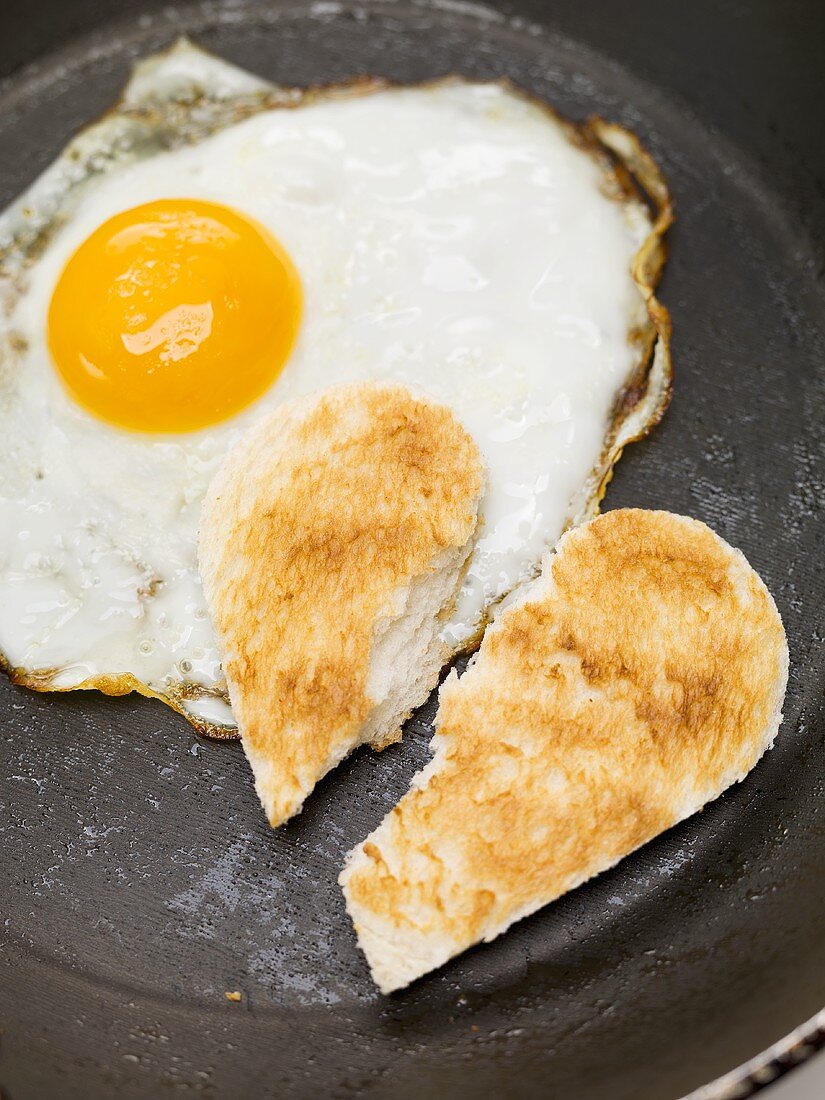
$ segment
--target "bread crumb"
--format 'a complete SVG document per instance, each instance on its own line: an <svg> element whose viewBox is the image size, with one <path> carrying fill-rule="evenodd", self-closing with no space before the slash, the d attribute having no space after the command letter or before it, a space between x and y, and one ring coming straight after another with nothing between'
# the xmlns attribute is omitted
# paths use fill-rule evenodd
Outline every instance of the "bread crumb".
<svg viewBox="0 0 825 1100"><path fill-rule="evenodd" d="M240 1002L242 998L242 995L240 991L228 991L224 993L226 999L232 1002Z"/></svg>

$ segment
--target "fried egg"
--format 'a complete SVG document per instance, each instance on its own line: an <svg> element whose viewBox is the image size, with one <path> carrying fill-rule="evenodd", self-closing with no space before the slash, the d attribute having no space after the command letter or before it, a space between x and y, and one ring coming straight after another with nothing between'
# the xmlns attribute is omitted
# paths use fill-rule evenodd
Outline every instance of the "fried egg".
<svg viewBox="0 0 825 1100"><path fill-rule="evenodd" d="M577 129L509 85L446 80L416 87L392 87L373 81L308 93L271 86L185 43L140 64L116 109L73 141L51 168L0 218L2 296L0 380L0 652L15 680L42 689L138 690L165 700L207 733L231 732L232 718L195 560L201 498L221 458L255 419L284 400L343 381L392 378L453 408L481 448L490 474L480 533L446 637L455 653L476 643L491 608L529 576L566 526L593 514L621 448L660 418L669 394L668 317L653 295L671 211L661 176L630 133L597 121ZM643 201L630 175L649 192Z"/></svg>

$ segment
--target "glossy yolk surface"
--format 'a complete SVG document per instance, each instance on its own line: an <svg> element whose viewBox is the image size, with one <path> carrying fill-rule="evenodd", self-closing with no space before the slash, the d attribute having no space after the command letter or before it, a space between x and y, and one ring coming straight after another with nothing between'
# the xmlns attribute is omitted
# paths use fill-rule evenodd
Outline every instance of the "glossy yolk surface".
<svg viewBox="0 0 825 1100"><path fill-rule="evenodd" d="M226 419L258 398L276 379L289 356L300 321L302 298L299 276L286 251L262 226L225 206L199 200L171 199L156 201L122 212L101 225L72 255L58 280L48 311L48 342L56 368L73 397L96 416L115 425L148 432L174 432L195 430Z"/></svg>

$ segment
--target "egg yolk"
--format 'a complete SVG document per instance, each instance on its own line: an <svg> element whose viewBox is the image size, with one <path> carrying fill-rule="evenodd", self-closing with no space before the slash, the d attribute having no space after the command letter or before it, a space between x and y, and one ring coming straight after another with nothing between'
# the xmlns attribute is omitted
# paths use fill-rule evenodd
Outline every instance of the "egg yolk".
<svg viewBox="0 0 825 1100"><path fill-rule="evenodd" d="M199 200L173 199L152 202L120 213L102 224L71 256L54 290L48 313L48 342L56 368L73 397L94 415L116 425L148 432L179 432L199 429L226 419L256 400L276 379L289 356L300 322L302 298L299 276L287 253L273 236L249 218L221 205Z"/></svg>

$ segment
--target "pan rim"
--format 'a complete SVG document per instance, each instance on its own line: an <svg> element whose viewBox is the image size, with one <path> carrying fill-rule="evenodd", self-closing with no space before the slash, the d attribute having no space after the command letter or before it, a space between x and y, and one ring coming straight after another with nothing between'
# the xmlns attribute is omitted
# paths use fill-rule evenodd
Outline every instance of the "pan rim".
<svg viewBox="0 0 825 1100"><path fill-rule="evenodd" d="M681 1100L746 1100L804 1064L825 1047L825 1007L792 1031L739 1066L689 1093Z"/></svg>

